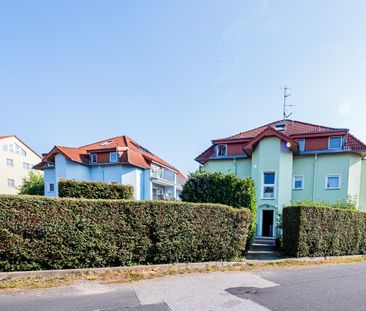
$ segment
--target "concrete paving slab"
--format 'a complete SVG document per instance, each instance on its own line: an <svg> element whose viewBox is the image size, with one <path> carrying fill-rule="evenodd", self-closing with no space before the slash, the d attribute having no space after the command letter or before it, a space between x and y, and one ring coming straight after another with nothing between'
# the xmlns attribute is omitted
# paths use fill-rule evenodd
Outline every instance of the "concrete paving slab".
<svg viewBox="0 0 366 311"><path fill-rule="evenodd" d="M207 311L222 311L226 310L239 311L247 310L256 311L262 311L269 310L250 300L244 300L234 296L224 290L234 285L246 287L250 286L260 288L277 286L278 284L264 279L254 274L245 272L216 272L207 274L197 274L174 276L153 280L138 282L133 285L136 291L138 297L142 304L147 304L165 302L174 311L190 311L194 310Z"/></svg>

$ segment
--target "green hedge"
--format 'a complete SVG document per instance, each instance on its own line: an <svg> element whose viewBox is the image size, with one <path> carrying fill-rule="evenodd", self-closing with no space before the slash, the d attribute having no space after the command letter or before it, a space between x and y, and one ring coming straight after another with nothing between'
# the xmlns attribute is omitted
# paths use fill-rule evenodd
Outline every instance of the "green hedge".
<svg viewBox="0 0 366 311"><path fill-rule="evenodd" d="M293 257L339 256L344 255L364 254L366 247L366 214L361 212L323 207L299 206L284 207L283 214L283 251L285 255Z"/></svg>
<svg viewBox="0 0 366 311"><path fill-rule="evenodd" d="M31 196L21 196L1 195L0 200L0 271L79 268L115 266L137 264L144 264L230 260L242 254L248 232L251 215L249 209L234 209L227 206L211 204L199 204L165 201L141 201L99 200L50 198Z"/></svg>
<svg viewBox="0 0 366 311"><path fill-rule="evenodd" d="M252 178L246 178L242 179L233 174L225 174L221 172L214 172L212 173L204 171L202 172L197 172L189 175L187 180L183 187L183 190L181 194L181 199L187 202L214 203L223 204L238 208L246 207L250 209L253 216L248 242L246 247L247 251L250 247L255 235L256 219L256 195L254 182Z"/></svg>
<svg viewBox="0 0 366 311"><path fill-rule="evenodd" d="M98 182L92 182L69 180L60 180L58 183L59 197L70 198L102 199L127 199L125 200L133 199L133 193L134 191L133 186L129 185L112 184L108 183Z"/></svg>

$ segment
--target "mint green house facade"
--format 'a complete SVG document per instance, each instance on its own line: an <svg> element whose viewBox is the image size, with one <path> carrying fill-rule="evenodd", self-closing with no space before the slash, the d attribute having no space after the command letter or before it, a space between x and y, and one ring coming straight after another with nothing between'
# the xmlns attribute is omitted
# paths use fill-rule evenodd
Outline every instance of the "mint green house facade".
<svg viewBox="0 0 366 311"><path fill-rule="evenodd" d="M345 199L349 195L356 200L359 209L366 211L366 146L345 129L330 128L297 121L288 120L274 122L261 127L226 138L212 141L212 145L195 159L209 172L215 172L232 173L241 178L252 177L256 185L257 203L257 221L256 236L262 236L275 237L281 233L277 226L279 216L282 212L283 207L293 202L301 200L324 201L334 202Z"/></svg>

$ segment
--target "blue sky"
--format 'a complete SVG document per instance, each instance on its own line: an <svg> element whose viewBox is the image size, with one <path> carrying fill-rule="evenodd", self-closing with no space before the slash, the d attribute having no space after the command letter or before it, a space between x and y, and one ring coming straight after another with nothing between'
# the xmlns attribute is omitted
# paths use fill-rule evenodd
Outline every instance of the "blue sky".
<svg viewBox="0 0 366 311"><path fill-rule="evenodd" d="M40 153L49 151L53 145L77 146L114 136L126 134L186 173L197 168L194 158L209 145L211 139L223 137L281 118L282 92L280 88L285 83L294 88L289 102L295 105L293 119L337 127L348 127L359 138L366 141L366 23L364 16L366 5L365 1L272 1L268 0L238 1L231 0L219 1L80 1L13 1L0 2L0 100L1 110L0 135L16 134Z"/></svg>

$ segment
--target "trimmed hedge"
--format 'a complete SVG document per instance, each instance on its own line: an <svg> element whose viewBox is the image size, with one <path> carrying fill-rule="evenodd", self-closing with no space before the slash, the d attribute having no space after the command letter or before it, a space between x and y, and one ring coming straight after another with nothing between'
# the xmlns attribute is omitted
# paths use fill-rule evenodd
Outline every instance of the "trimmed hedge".
<svg viewBox="0 0 366 311"><path fill-rule="evenodd" d="M223 204L238 208L249 208L253 216L249 237L247 243L246 250L250 249L255 234L256 220L256 195L254 182L251 177L242 179L233 174L225 174L221 172L204 172L196 172L189 175L187 180L183 187L183 190L180 196L182 200L187 202L208 203L214 203Z"/></svg>
<svg viewBox="0 0 366 311"><path fill-rule="evenodd" d="M133 186L129 185L113 184L101 182L89 182L85 181L65 180L60 180L58 183L59 197L70 198L102 199L127 199L125 200L133 199L133 195L134 191Z"/></svg>
<svg viewBox="0 0 366 311"><path fill-rule="evenodd" d="M242 255L252 215L248 209L234 209L225 205L187 203L167 201L138 201L67 199L24 196L1 195L0 203L0 271L79 268L117 266L123 265L230 260Z"/></svg>
<svg viewBox="0 0 366 311"><path fill-rule="evenodd" d="M285 255L293 257L305 257L332 256L364 254L366 249L366 214L361 212L339 209L323 207L299 206L290 206L283 209L283 251Z"/></svg>

